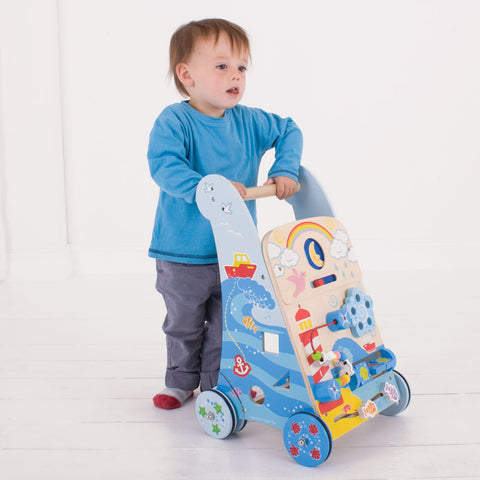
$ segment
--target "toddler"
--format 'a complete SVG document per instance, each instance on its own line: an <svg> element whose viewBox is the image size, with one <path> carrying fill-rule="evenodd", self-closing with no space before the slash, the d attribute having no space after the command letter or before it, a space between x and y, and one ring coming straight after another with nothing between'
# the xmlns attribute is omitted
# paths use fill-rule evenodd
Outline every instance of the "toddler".
<svg viewBox="0 0 480 480"><path fill-rule="evenodd" d="M213 388L217 383L222 347L222 304L220 278L213 234L209 222L201 215L195 202L196 187L203 176L214 173L221 174L230 180L243 198L247 187L256 186L260 161L267 150L275 147L275 161L269 172L266 184L275 183L278 199L289 198L295 191L302 150L302 134L293 121L258 109L239 105L245 89L250 50L248 36L241 27L223 19L206 19L181 26L172 36L170 46L170 70L178 90L187 100L169 106L157 118L150 134L148 158L151 175L160 188L160 192L149 255L156 259L157 278L155 287L163 295L167 312L163 327L167 344L167 365L164 390L153 398L155 406L165 409L179 408L200 384L202 390ZM247 201L252 216L256 220L255 201Z"/></svg>

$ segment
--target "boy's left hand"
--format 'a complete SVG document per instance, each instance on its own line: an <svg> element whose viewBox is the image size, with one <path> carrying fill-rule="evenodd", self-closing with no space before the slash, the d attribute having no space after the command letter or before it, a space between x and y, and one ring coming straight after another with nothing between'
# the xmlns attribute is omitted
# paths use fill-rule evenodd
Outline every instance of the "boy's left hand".
<svg viewBox="0 0 480 480"><path fill-rule="evenodd" d="M296 192L297 186L297 182L290 178L285 176L279 176L273 177L268 179L263 185L267 185L275 183L276 185L276 194L277 198L281 200L286 199L292 196Z"/></svg>

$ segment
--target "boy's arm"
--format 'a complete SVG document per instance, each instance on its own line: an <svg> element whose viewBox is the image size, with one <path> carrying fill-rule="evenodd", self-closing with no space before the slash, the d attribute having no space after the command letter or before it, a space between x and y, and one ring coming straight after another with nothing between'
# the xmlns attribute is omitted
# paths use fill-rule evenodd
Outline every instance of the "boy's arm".
<svg viewBox="0 0 480 480"><path fill-rule="evenodd" d="M245 186L241 183L233 181L230 181L232 184L236 189L242 198L246 198L245 197L247 194L247 190Z"/></svg>
<svg viewBox="0 0 480 480"><path fill-rule="evenodd" d="M271 148L275 148L275 160L268 174L268 179L266 184L273 183L277 184L277 197L281 199L287 198L294 194L298 180L298 174L303 148L303 137L301 131L291 118L282 118L277 115L261 111L261 129L265 141L264 150L266 151Z"/></svg>
<svg viewBox="0 0 480 480"><path fill-rule="evenodd" d="M160 187L165 192L172 196L182 198L189 203L194 203L196 188L202 177L199 173L193 170L187 155L187 151L185 143L185 135L180 121L174 117L164 115L160 115L156 121L151 131L147 156L151 175L153 179Z"/></svg>
<svg viewBox="0 0 480 480"><path fill-rule="evenodd" d="M278 176L274 177L270 177L263 185L276 184L276 194L277 198L281 200L289 198L296 192L297 186L297 181L294 180L286 176Z"/></svg>

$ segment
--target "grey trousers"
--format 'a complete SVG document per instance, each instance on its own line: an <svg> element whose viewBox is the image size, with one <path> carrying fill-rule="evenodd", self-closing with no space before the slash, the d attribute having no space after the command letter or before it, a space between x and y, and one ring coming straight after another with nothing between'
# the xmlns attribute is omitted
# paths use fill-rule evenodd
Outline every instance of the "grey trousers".
<svg viewBox="0 0 480 480"><path fill-rule="evenodd" d="M222 304L221 287L218 264L187 264L165 261L156 259L157 273L156 288L163 296L167 311L163 327L166 336L167 354L167 367L165 381L166 387L193 390L200 385L204 389L213 388L217 383L221 359L222 337Z"/></svg>

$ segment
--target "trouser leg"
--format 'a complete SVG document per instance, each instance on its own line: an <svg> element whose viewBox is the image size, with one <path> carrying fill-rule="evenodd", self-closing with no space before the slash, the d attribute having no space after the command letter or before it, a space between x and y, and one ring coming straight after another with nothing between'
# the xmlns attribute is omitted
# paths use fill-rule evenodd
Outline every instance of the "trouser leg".
<svg viewBox="0 0 480 480"><path fill-rule="evenodd" d="M167 343L167 367L165 381L167 387L178 388L185 390L194 390L199 384L201 378L205 377L209 388L216 385L221 353L221 298L218 268L217 264L201 265L191 265L157 260L157 289L164 297L167 313L163 326Z"/></svg>
<svg viewBox="0 0 480 480"><path fill-rule="evenodd" d="M212 388L217 385L221 359L222 345L222 328L223 318L221 288L219 282L217 291L213 292L206 304L206 320L204 337L204 341L202 347L201 370L201 384L203 389L207 389Z"/></svg>

